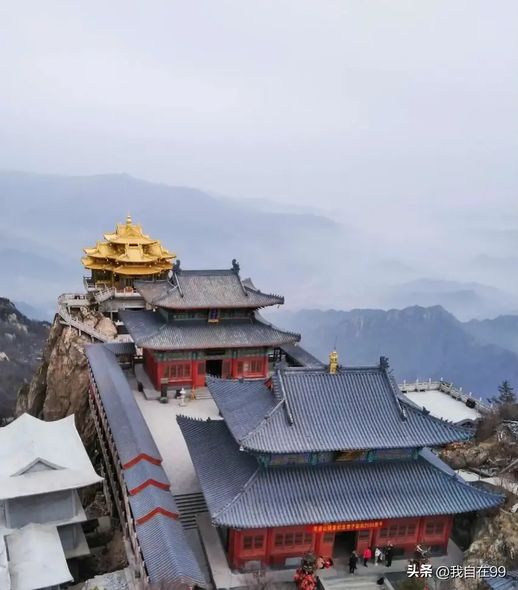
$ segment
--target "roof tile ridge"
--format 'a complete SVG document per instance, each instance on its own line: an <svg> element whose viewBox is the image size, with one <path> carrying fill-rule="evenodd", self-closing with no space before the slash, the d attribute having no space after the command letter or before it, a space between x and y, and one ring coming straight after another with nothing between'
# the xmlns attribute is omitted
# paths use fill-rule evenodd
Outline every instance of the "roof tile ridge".
<svg viewBox="0 0 518 590"><path fill-rule="evenodd" d="M173 270L170 282L174 287L175 288L177 288L179 293L182 298L184 297L184 294L181 288L179 280L177 271ZM174 284L173 282L174 279Z"/></svg>
<svg viewBox="0 0 518 590"><path fill-rule="evenodd" d="M254 436L261 431L271 417L284 405L285 401L284 399L280 399L271 410L268 411L265 415L252 430L243 437L239 442L241 447L249 448L242 444L247 442Z"/></svg>
<svg viewBox="0 0 518 590"><path fill-rule="evenodd" d="M255 294L260 295L266 298L272 298L281 300L284 304L284 296L274 293L267 293L258 288L254 285L252 286L243 284L245 281L251 279L245 279L243 280L240 278L243 287L246 291L251 292Z"/></svg>
<svg viewBox="0 0 518 590"><path fill-rule="evenodd" d="M254 485L258 478L261 468L259 465L257 467L250 477L239 492L228 502L215 513L212 517L213 521L221 516L226 512L239 500L243 497L250 488Z"/></svg>
<svg viewBox="0 0 518 590"><path fill-rule="evenodd" d="M399 398L399 393L400 391L396 384L394 379L390 373L387 365L380 364L380 369L383 373L387 380L389 384L392 397L402 421L406 421L408 417L406 410L401 404Z"/></svg>
<svg viewBox="0 0 518 590"><path fill-rule="evenodd" d="M449 474L444 471L420 454L417 460L423 462L430 468L437 472L442 479L448 480L455 479L459 484L484 495L493 498L497 497L502 499L506 498L504 494L500 494L496 492L491 492L487 490L473 486L465 480L454 469L454 473ZM442 460L439 458L440 462Z"/></svg>
<svg viewBox="0 0 518 590"><path fill-rule="evenodd" d="M271 417L278 412L281 407L286 404L285 395L284 397L285 392L283 390L283 395L277 402L264 416L253 429L242 438L239 442L242 448L244 446L243 443L249 442L251 438L261 431Z"/></svg>
<svg viewBox="0 0 518 590"><path fill-rule="evenodd" d="M174 291L178 290L180 293L180 289L178 285L174 285L168 281L169 285L166 289L165 293L158 295L151 300L152 305L161 301L171 295Z"/></svg>
<svg viewBox="0 0 518 590"><path fill-rule="evenodd" d="M291 427L294 423L294 419L289 405L284 381L282 369L277 369L276 374L277 372L278 379L282 394L282 399L284 402L284 406L289 424Z"/></svg>
<svg viewBox="0 0 518 590"><path fill-rule="evenodd" d="M460 426L449 420L448 420L432 415L428 410L426 414L422 411L427 409L423 406L422 408L410 400L403 397L398 396L399 403L405 406L404 410L419 415L425 415L428 420L447 426L455 430L457 430L467 435L471 438L473 434L472 430L466 427Z"/></svg>
<svg viewBox="0 0 518 590"><path fill-rule="evenodd" d="M231 269L230 268L231 273L236 277L241 289L242 293L247 297L249 296L249 293L246 288L241 278L239 270L239 266L236 267Z"/></svg>

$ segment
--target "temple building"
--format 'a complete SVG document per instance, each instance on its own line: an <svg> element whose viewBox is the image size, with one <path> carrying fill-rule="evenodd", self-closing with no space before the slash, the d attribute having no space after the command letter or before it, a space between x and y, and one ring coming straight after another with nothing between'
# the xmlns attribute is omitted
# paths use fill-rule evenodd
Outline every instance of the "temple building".
<svg viewBox="0 0 518 590"><path fill-rule="evenodd" d="M129 215L125 223L117 224L115 232L104 234L105 241L98 241L94 247L83 249L86 255L81 259L85 268L91 271L91 277L85 279L86 288L93 290L108 287L123 290L127 289L132 290L133 280L137 278L144 279L163 279L167 277L171 269L175 255L164 247L160 241L144 234L141 226L133 223Z"/></svg>
<svg viewBox="0 0 518 590"><path fill-rule="evenodd" d="M278 295L264 293L255 287L249 279L241 280L239 264L234 260L230 269L212 270L183 270L178 260L174 265L171 277L167 280L135 281L134 286L145 301L147 309L139 311L120 311L119 316L137 346L143 349L144 364L146 372L155 388L178 385L195 388L205 385L206 375L210 375L228 378L266 378L269 370L269 359L283 344L290 345L300 340L300 335L279 330L260 317L258 310L265 307L284 304L284 298Z"/></svg>
<svg viewBox="0 0 518 590"><path fill-rule="evenodd" d="M214 526L218 531L231 568L241 570L256 567L294 565L308 551L327 556L345 556L354 549L361 553L368 546L394 544L394 555L411 554L419 542L431 546L432 554L445 554L455 514L485 510L497 506L504 498L468 484L440 460L431 449L469 438L470 432L449 422L435 418L406 399L400 392L390 373L387 360L382 357L377 367L342 367L334 356L329 366L305 368L278 367L270 379L251 381L208 378L208 387L223 419L207 421L181 416L177 420L187 445Z"/></svg>
<svg viewBox="0 0 518 590"><path fill-rule="evenodd" d="M24 413L12 423L0 429L0 589L5 590L27 590L56 588L61 584L73 581L69 560L89 555L90 551L81 526L87 519L78 494L79 489L101 482L102 478L96 474L76 429L73 415L53 422L45 422Z"/></svg>

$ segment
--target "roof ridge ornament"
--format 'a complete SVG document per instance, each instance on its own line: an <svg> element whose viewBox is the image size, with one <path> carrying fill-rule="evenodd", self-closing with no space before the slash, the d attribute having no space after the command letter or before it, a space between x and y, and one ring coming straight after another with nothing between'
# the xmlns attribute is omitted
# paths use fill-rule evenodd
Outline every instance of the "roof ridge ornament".
<svg viewBox="0 0 518 590"><path fill-rule="evenodd" d="M338 370L339 366L339 360L337 352L335 348L329 355L329 374L336 374Z"/></svg>
<svg viewBox="0 0 518 590"><path fill-rule="evenodd" d="M237 278L238 278L241 289L244 295L247 297L249 296L249 292L245 286L240 276L240 266L236 258L232 259L232 266L231 271L236 274Z"/></svg>

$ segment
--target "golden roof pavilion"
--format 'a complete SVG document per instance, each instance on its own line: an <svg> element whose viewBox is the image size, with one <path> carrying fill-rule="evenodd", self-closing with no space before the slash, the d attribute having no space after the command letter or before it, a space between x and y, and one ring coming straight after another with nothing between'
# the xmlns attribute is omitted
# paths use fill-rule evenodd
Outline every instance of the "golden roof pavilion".
<svg viewBox="0 0 518 590"><path fill-rule="evenodd" d="M81 259L85 268L92 270L92 278L97 281L102 282L109 280L113 283L118 277L131 279L135 277L142 278L147 276L155 278L165 278L172 267L172 262L176 255L165 248L159 241L143 233L142 226L133 223L129 215L125 223L117 224L115 232L104 234L105 241L98 241L94 247L83 249L86 255Z"/></svg>

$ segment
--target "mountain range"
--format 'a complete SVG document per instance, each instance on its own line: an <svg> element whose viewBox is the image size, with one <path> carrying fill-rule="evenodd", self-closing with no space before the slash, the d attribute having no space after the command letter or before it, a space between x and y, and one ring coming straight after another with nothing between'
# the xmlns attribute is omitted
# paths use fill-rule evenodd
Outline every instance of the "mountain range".
<svg viewBox="0 0 518 590"><path fill-rule="evenodd" d="M411 243L411 247L390 244L390 239L402 235L398 227L385 228L380 232L371 226L369 213L359 220L319 211L317 194L314 208L299 208L261 199L252 200L231 198L192 188L152 183L123 174L88 176L41 175L19 172L0 172L0 266L0 293L17 302L37 318L52 319L57 296L62 292L81 290L84 270L80 262L84 247L92 246L129 214L152 236L158 238L181 259L183 268L227 268L234 257L238 259L244 277L250 276L258 287L283 294L290 309L402 308L416 304L426 306L441 305L462 320L490 318L518 312L518 286L514 280L514 258L502 255L512 250L516 235L495 233L484 237L493 245L477 244L476 251L465 255L466 263L457 264L440 255L435 246L428 248L429 233ZM480 249L491 251L492 273L488 274L488 255L481 256ZM467 277L488 277L488 284L474 282ZM453 234L445 227L447 241ZM412 229L406 226L404 236Z"/></svg>
<svg viewBox="0 0 518 590"><path fill-rule="evenodd" d="M440 306L427 307L413 306L399 310L393 309L388 311L368 309L357 309L349 311L327 310L305 310L294 312L279 310L268 315L269 319L280 327L302 333L302 345L325 363L330 352L336 348L341 363L347 365L371 365L376 363L380 356L388 356L397 382L407 381L444 379L479 397L487 398L496 394L498 384L507 379L518 388L518 316L505 316L492 320L461 322Z"/></svg>
<svg viewBox="0 0 518 590"><path fill-rule="evenodd" d="M494 395L500 382L507 379L518 388L518 316L503 316L492 320L460 322L454 316L438 306L427 308L414 306L399 310L379 310L359 309L348 311L336 311L304 310L296 312L277 310L264 315L278 326L302 333L302 345L325 362L330 351L336 346L342 365L375 365L381 356L388 356L396 379L400 382L443 378L478 396L486 398ZM49 323L30 320L18 310L12 302L0 297L0 416L12 414L19 387L30 379L41 357L41 353L49 331Z"/></svg>

